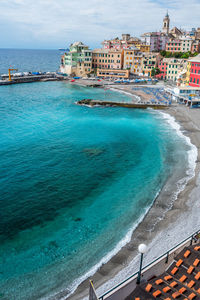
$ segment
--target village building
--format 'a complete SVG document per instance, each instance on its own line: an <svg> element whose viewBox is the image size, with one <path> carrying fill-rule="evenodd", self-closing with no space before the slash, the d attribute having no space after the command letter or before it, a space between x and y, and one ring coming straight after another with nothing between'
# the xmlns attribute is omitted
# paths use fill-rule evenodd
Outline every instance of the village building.
<svg viewBox="0 0 200 300"><path fill-rule="evenodd" d="M187 36L182 36L181 38L180 36L181 46L181 52L191 52L192 48L193 40L191 37Z"/></svg>
<svg viewBox="0 0 200 300"><path fill-rule="evenodd" d="M185 71L187 67L187 61L188 60L184 59L168 58L167 57L166 62L168 62L167 71L167 79L173 81L177 81L180 72L181 72Z"/></svg>
<svg viewBox="0 0 200 300"><path fill-rule="evenodd" d="M189 65L190 65L188 70L190 70L189 86L196 87L200 87L200 54L197 56L192 58L188 61Z"/></svg>
<svg viewBox="0 0 200 300"><path fill-rule="evenodd" d="M92 67L95 69L122 69L123 65L123 59L124 55L123 50L110 49L106 49L102 48L101 49L97 49L93 50L92 63Z"/></svg>
<svg viewBox="0 0 200 300"><path fill-rule="evenodd" d="M171 39L170 41L166 43L166 51L173 52L173 53L176 52L181 52L181 46L182 44L180 39Z"/></svg>
<svg viewBox="0 0 200 300"><path fill-rule="evenodd" d="M160 70L160 74L156 75L157 80L158 79L165 80L167 79L167 74L168 62L169 62L167 58L163 58L163 60L162 58L158 64L158 69Z"/></svg>
<svg viewBox="0 0 200 300"><path fill-rule="evenodd" d="M64 54L61 59L61 63L60 70L63 73L74 76L84 76L92 72L92 50L90 50L88 46L85 45L81 42L74 42L70 47L69 51Z"/></svg>
<svg viewBox="0 0 200 300"><path fill-rule="evenodd" d="M153 69L157 67L161 58L160 54L158 53L145 53L145 54L142 60L142 73L144 76L151 77L152 74L151 73Z"/></svg>

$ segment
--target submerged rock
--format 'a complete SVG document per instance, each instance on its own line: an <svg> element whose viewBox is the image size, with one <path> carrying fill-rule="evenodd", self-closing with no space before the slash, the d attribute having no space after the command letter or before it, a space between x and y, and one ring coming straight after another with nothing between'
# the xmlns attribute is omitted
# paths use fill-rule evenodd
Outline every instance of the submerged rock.
<svg viewBox="0 0 200 300"><path fill-rule="evenodd" d="M76 222L81 221L81 219L82 218L78 217L73 220Z"/></svg>
<svg viewBox="0 0 200 300"><path fill-rule="evenodd" d="M97 156L101 154L105 151L105 149L99 148L86 148L82 150L84 151L82 152L84 152L89 155L92 156Z"/></svg>

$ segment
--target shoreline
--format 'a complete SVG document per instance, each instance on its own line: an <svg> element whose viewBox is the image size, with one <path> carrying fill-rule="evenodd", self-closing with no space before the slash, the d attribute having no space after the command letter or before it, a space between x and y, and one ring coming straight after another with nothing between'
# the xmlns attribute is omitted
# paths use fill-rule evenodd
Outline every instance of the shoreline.
<svg viewBox="0 0 200 300"><path fill-rule="evenodd" d="M186 204L189 200L188 197L194 189L199 177L200 164L199 160L200 156L199 148L200 150L200 122L198 119L197 110L190 110L186 107L177 106L170 108L164 112L174 117L176 122L181 125L181 132L190 138L193 145L196 145L198 151L198 155L194 177L188 181L183 191L180 191L177 198L174 202L171 209L168 210L164 216L164 218L155 224L155 230L151 231L144 231L144 227L148 226L150 221L149 219L150 211L157 206L153 203L151 207L136 228L133 228L133 234L131 234L131 240L124 246L107 262L100 267L94 274L95 275L89 277L80 284L73 294L67 297L64 291L48 299L87 299L89 283L89 279L92 279L97 290L97 294L100 296L104 292L118 283L130 275L137 271L138 260L137 247L139 243L144 242L149 246L149 254L145 259L144 264L148 263L161 254L170 247L176 244L173 233L178 226L180 234L180 224L177 220L189 211L189 206L187 209ZM157 253L155 253L155 242L159 240L163 234L169 237L166 239L167 243L167 248L161 250ZM131 86L126 86L122 89L120 85L119 92L125 92L135 96L135 91L130 90ZM191 232L186 233L185 227L183 225L180 241L185 237L191 233ZM199 228L200 223L197 222L197 227L192 232ZM162 190L158 198L162 199ZM194 121L193 115L196 115L195 122ZM115 91L118 89L115 85ZM170 230L170 225L174 225L172 227ZM145 101L149 99L141 99ZM179 215L177 219L177 211ZM144 95L137 95L140 97Z"/></svg>

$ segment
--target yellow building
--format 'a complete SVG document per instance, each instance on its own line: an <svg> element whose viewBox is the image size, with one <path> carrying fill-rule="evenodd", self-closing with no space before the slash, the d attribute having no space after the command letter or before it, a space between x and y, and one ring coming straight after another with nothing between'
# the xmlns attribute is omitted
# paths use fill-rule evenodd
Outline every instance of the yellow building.
<svg viewBox="0 0 200 300"><path fill-rule="evenodd" d="M189 59L187 62L187 69L186 76L186 80L185 84L188 85L189 85L190 80L191 66L191 62Z"/></svg>
<svg viewBox="0 0 200 300"><path fill-rule="evenodd" d="M141 52L150 52L150 45L146 45L146 44L141 43L137 45L137 46Z"/></svg>
<svg viewBox="0 0 200 300"><path fill-rule="evenodd" d="M124 50L124 66L123 64L124 69L129 69L131 73L136 74L141 76L143 75L142 68L143 57L145 56L145 53L140 52L137 48L133 48L132 46L132 49L128 49Z"/></svg>
<svg viewBox="0 0 200 300"><path fill-rule="evenodd" d="M177 81L177 80L180 75L180 73L184 72L184 71L186 68L187 64L187 60L185 59L168 58L167 76L167 78L168 80Z"/></svg>
<svg viewBox="0 0 200 300"><path fill-rule="evenodd" d="M144 76L146 76L151 77L151 73L153 69L157 67L161 57L159 53L149 52L151 53L145 53L144 57L143 55L142 64L142 72Z"/></svg>
<svg viewBox="0 0 200 300"><path fill-rule="evenodd" d="M131 69L133 64L133 59L137 52L138 54L139 50L139 49L133 46L134 47L132 47L129 49L125 49L124 52L124 61L123 68L126 69Z"/></svg>

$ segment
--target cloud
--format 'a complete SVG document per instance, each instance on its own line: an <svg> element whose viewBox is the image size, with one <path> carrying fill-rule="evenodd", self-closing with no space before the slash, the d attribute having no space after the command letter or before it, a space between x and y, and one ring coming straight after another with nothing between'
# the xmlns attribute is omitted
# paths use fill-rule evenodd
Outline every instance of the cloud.
<svg viewBox="0 0 200 300"><path fill-rule="evenodd" d="M160 30L162 26L162 20L168 8L172 26L183 27L187 29L193 27L200 27L199 20L200 3L199 0L172 0L165 1L161 0L100 0L87 0L83 1L79 0L14 0L0 0L0 25L7 33L0 37L0 47L23 47L46 48L51 47L55 48L60 47L66 47L73 41L80 40L93 46L98 45L104 39L110 38L121 35L121 33L130 33L135 36L139 36L142 32Z"/></svg>

